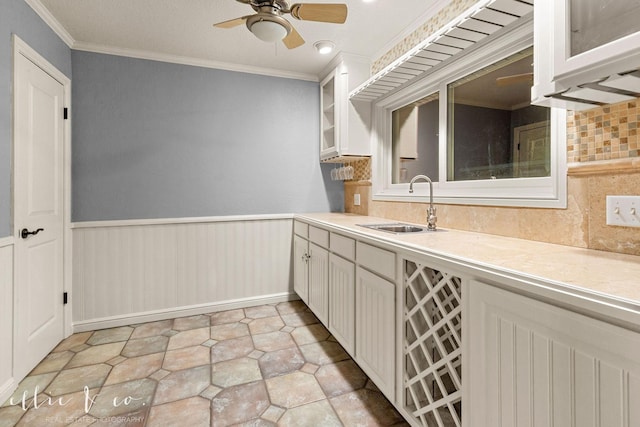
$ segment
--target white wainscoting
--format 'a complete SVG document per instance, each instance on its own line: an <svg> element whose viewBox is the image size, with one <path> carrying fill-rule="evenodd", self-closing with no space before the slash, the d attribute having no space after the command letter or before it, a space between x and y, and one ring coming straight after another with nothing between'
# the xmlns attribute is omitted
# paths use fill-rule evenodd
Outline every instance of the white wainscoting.
<svg viewBox="0 0 640 427"><path fill-rule="evenodd" d="M14 381L13 374L13 283L13 237L0 239L0 344L0 383L0 402L3 402L11 396L17 385Z"/></svg>
<svg viewBox="0 0 640 427"><path fill-rule="evenodd" d="M267 216L218 217L163 220L77 223L73 225L73 286L70 300L72 304L74 332L209 312L265 303L296 299L292 286L291 248L292 232L292 214Z"/></svg>

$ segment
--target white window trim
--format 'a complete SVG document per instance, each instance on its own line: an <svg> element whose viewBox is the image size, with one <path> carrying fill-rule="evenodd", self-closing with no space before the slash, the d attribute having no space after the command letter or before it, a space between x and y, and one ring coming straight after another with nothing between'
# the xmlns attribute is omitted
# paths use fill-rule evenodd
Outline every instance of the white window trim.
<svg viewBox="0 0 640 427"><path fill-rule="evenodd" d="M408 184L392 184L391 127L391 114L394 110L439 91L439 118L439 176L434 178L434 199L436 203L549 208L567 208L566 110L551 108L551 177L463 181L447 182L447 85L477 70L525 49L533 44L532 22L528 22L492 40L461 58L408 86L377 101L373 106L372 139L374 158L372 164L372 199L378 201L425 202L429 200L429 186L425 183L415 183L413 195L408 193Z"/></svg>

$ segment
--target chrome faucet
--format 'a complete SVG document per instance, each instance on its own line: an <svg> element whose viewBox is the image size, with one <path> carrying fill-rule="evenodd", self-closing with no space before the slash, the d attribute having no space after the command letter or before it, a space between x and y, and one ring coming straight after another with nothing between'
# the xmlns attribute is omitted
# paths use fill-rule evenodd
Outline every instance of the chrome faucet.
<svg viewBox="0 0 640 427"><path fill-rule="evenodd" d="M428 176L424 175L417 175L412 178L410 182L409 189L409 193L413 193L413 185L416 180L423 179L429 183L430 195L430 199L428 212L427 219L427 229L431 231L436 231L436 220L437 222L436 210L433 203L433 185L432 181Z"/></svg>

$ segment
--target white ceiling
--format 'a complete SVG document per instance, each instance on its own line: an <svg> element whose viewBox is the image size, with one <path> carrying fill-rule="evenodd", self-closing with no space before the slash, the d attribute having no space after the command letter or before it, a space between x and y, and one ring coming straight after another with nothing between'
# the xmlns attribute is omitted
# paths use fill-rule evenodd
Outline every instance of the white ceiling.
<svg viewBox="0 0 640 427"><path fill-rule="evenodd" d="M364 56L373 60L378 58L444 6L449 0L375 0L368 2L361 0L312 0L313 3L346 3L349 9L346 24L337 24L299 21L288 15L284 16L291 22L306 41L303 46L289 51L282 43L270 44L259 40L243 26L230 29L213 28L212 24L253 13L251 6L232 0L26 0L72 48L137 57L305 79L315 80L334 55L318 55L312 44L320 40L332 40L336 45L336 51Z"/></svg>

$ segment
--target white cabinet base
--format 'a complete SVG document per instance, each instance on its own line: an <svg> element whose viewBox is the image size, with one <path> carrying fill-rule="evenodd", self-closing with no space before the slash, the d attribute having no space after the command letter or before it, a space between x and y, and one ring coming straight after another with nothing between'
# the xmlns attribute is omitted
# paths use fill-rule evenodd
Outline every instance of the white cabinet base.
<svg viewBox="0 0 640 427"><path fill-rule="evenodd" d="M329 320L328 329L336 339L353 358L355 354L355 266L353 262L344 259L332 253L329 259Z"/></svg>
<svg viewBox="0 0 640 427"><path fill-rule="evenodd" d="M463 420L465 426L532 426L627 427L640 425L640 334L526 297L509 292L472 280L468 287L469 298L466 310L469 340L470 344L465 356L469 382Z"/></svg>
<svg viewBox="0 0 640 427"><path fill-rule="evenodd" d="M308 241L298 235L294 235L293 240L293 259L294 281L293 279L294 290L304 303L308 305Z"/></svg>
<svg viewBox="0 0 640 427"><path fill-rule="evenodd" d="M325 326L328 324L329 285L328 274L329 252L316 244L309 242L309 271L308 294L308 306Z"/></svg>
<svg viewBox="0 0 640 427"><path fill-rule="evenodd" d="M388 281L358 266L356 272L356 361L364 371L374 382L390 401L395 401L395 330L396 326L395 305L395 285Z"/></svg>

